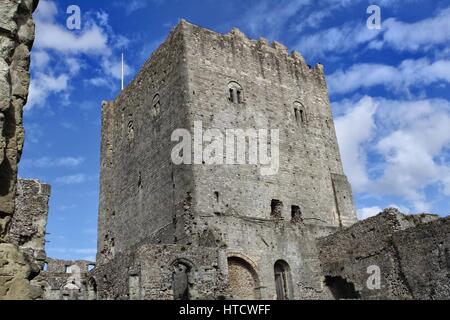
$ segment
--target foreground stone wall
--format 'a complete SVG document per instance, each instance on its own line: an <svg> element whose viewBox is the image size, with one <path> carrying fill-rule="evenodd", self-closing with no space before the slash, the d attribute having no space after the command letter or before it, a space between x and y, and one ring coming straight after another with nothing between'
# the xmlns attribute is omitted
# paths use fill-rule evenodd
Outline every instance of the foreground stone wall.
<svg viewBox="0 0 450 320"><path fill-rule="evenodd" d="M48 217L50 193L51 189L49 185L41 183L35 180L19 180L17 186L17 193L15 201L16 205L15 213L13 217L8 235L9 242L18 246L42 267L46 259L45 248L45 242L46 228Z"/></svg>
<svg viewBox="0 0 450 320"><path fill-rule="evenodd" d="M35 0L3 0L0 9L0 242L5 240L9 224L14 212L17 171L17 167L21 156L24 140L24 133L22 121L23 108L27 101L30 78L29 74L30 58L30 52L33 44L35 32L32 14L39 2Z"/></svg>
<svg viewBox="0 0 450 320"><path fill-rule="evenodd" d="M333 287L336 298L387 299L450 299L450 218L442 219L432 215L405 216L395 209L387 209L383 213L318 241L319 255L325 276L329 285ZM379 268L381 277L381 289L374 289L366 284L373 272L373 267Z"/></svg>
<svg viewBox="0 0 450 320"><path fill-rule="evenodd" d="M35 30L32 14L38 4L38 0L3 0L0 7L0 299L38 299L42 293L40 289L31 285L29 280L35 277L39 272L39 267L14 244L6 243L10 224L14 216L17 174L17 168L22 152L24 140L24 133L22 121L23 108L27 101L28 96L29 80L30 53L33 43Z"/></svg>

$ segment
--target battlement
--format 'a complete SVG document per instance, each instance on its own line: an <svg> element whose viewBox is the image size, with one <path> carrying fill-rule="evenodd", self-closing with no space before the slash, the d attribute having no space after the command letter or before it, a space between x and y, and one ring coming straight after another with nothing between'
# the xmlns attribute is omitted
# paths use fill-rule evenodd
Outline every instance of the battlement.
<svg viewBox="0 0 450 320"><path fill-rule="evenodd" d="M273 55L283 60L287 60L291 63L299 67L305 74L322 78L324 77L324 68L320 63L312 67L308 65L301 53L295 50L289 52L289 48L280 42L274 41L270 44L268 40L262 37L257 40L249 38L247 35L237 28L233 28L229 33L223 34L195 25L183 19L179 23L172 32L179 32L192 33L196 35L198 40L206 42L202 45L206 45L211 41L219 41L223 46L226 42L229 45L238 45L250 48L253 53L257 53L265 55Z"/></svg>
<svg viewBox="0 0 450 320"><path fill-rule="evenodd" d="M154 69L159 69L158 63L165 63L167 68L168 62L177 63L186 63L186 53L190 48L197 47L206 48L211 46L213 51L227 51L242 57L245 55L252 56L256 59L266 58L277 61L270 67L278 70L280 65L285 65L283 74L290 74L291 78L300 77L317 82L322 86L326 87L326 83L323 65L319 63L313 67L308 65L301 53L295 50L289 52L289 48L280 42L273 41L270 45L268 39L262 38L257 40L249 38L247 35L237 28L233 28L229 33L223 34L196 25L182 19L172 30L162 44L156 49L145 63L135 78L126 89L121 92L115 101L122 101L136 90L140 89L140 85L145 77L148 77L148 73L154 73ZM167 74L166 68L163 72ZM241 50L245 48L245 53Z"/></svg>
<svg viewBox="0 0 450 320"><path fill-rule="evenodd" d="M270 45L268 40L262 37L257 40L250 38L238 28L233 28L228 34L222 34L196 25L182 19L176 27L175 26L174 32L181 30L187 31L189 30L193 30L197 33L202 33L211 36L220 38L225 41L237 41L244 45L252 48L257 51L264 53L268 53L280 55L280 57L286 57L290 59L294 62L305 67L310 70L320 73L323 73L323 67L320 63L313 67L307 64L301 53L296 50L289 52L289 48L283 44L277 41L273 41Z"/></svg>

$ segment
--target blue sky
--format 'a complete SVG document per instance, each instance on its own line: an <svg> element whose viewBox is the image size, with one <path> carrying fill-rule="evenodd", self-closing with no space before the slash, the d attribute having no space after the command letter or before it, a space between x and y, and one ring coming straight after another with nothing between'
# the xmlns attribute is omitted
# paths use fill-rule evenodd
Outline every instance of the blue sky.
<svg viewBox="0 0 450 320"><path fill-rule="evenodd" d="M446 216L450 211L450 1L400 0L367 1L363 0L278 0L239 1L202 0L60 1L42 0L34 17L37 25L35 46L32 55L32 81L29 100L25 112L26 144L20 167L20 177L37 178L52 185L47 250L49 256L67 259L94 259L96 250L100 136L100 113L102 100L112 100L120 91L120 55L124 51L126 59L126 82L130 82L143 63L181 18L224 34L236 26L252 38L263 37L281 42L302 54L311 66L320 61L325 67L345 170L353 186L359 217L363 218L376 214L384 207L396 206L406 213L431 212ZM66 29L67 7L76 4L82 9L81 31ZM380 5L382 30L370 30L365 26L369 15L366 11L370 4Z"/></svg>

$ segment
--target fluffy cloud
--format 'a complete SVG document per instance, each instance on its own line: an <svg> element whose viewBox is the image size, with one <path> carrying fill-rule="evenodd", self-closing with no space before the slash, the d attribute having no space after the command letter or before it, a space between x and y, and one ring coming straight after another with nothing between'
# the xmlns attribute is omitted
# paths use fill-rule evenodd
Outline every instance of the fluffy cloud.
<svg viewBox="0 0 450 320"><path fill-rule="evenodd" d="M29 99L26 109L30 109L36 106L42 106L46 104L48 98L53 95L62 98L62 103L68 102L71 89L71 82L85 66L84 62L87 57L95 56L99 62L98 76L94 77L91 84L98 86L114 87L114 79L120 78L121 63L119 58L120 54L114 51L125 48L128 44L128 39L120 35L116 35L108 23L108 15L102 11L85 13L82 18L82 30L76 32L67 29L64 23L57 21L59 12L55 2L51 0L41 0L35 15L36 27L36 38L33 52L32 77ZM125 63L125 76L132 73L132 68ZM51 61L52 69L47 68Z"/></svg>
<svg viewBox="0 0 450 320"><path fill-rule="evenodd" d="M63 185L77 185L85 183L92 180L91 177L88 176L84 174L74 174L76 175L72 175L59 177L55 179L55 183Z"/></svg>
<svg viewBox="0 0 450 320"><path fill-rule="evenodd" d="M365 143L371 140L375 130L375 122L374 115L378 107L378 103L369 97L365 97L356 103L349 112L335 121L336 128L341 151L346 172L352 184L354 191L359 192L364 190L369 183L369 179L366 168L367 164L367 155L365 151ZM342 107L337 104L334 106L342 110Z"/></svg>
<svg viewBox="0 0 450 320"><path fill-rule="evenodd" d="M256 5L252 6L246 11L242 17L242 24L254 35L258 34L259 35L264 34L271 38L276 38L280 34L287 22L301 10L311 3L311 0L280 0L275 3L270 0L264 0L262 1L258 1Z"/></svg>
<svg viewBox="0 0 450 320"><path fill-rule="evenodd" d="M418 211L430 211L433 199L427 198L426 187L435 187L438 191L438 196L447 196L450 189L448 175L450 171L450 160L444 156L450 147L450 102L445 100L398 101L380 98L365 97L351 104L348 100L338 103L334 107L346 106L346 112L336 120L337 134L343 155L344 167L357 193L382 196L399 196L407 202Z"/></svg>
<svg viewBox="0 0 450 320"><path fill-rule="evenodd" d="M450 6L433 17L416 22L408 23L400 21L394 18L390 18L382 22L382 30L369 30L363 22L348 22L343 25L329 28L310 35L304 35L297 44L296 48L305 55L314 58L320 58L330 54L335 56L362 47L366 46L373 49L380 49L384 47L389 47L399 51L427 51L431 49L436 49L436 46L441 46L445 48L450 42ZM338 9L347 4L333 6L331 2L329 6L306 17L296 26L293 29L300 33L306 27L313 27L331 15ZM392 6L401 2L390 1L382 4ZM414 0L402 2L412 2Z"/></svg>
<svg viewBox="0 0 450 320"><path fill-rule="evenodd" d="M354 65L347 70L339 70L329 76L328 80L330 92L339 94L348 93L363 88L365 89L376 86L383 86L387 89L397 91L407 91L411 88L428 85L440 82L450 83L450 60L440 60L432 62L424 58L415 60L405 60L397 67L380 64L360 64Z"/></svg>
<svg viewBox="0 0 450 320"><path fill-rule="evenodd" d="M302 54L311 58L319 58L329 53L335 55L350 51L357 48L359 46L375 39L379 34L379 30L369 30L364 23L355 23L351 22L338 27L333 27L302 38L295 46Z"/></svg>
<svg viewBox="0 0 450 320"><path fill-rule="evenodd" d="M68 89L69 74L63 74L56 76L39 72L32 75L32 81L30 85L29 91L28 102L25 108L28 110L32 108L37 105L44 105L48 97L52 94L62 93Z"/></svg>
<svg viewBox="0 0 450 320"><path fill-rule="evenodd" d="M82 157L67 157L59 158L44 157L33 160L27 159L21 162L22 165L27 167L46 168L51 168L72 167L76 167L82 164L86 160Z"/></svg>
<svg viewBox="0 0 450 320"><path fill-rule="evenodd" d="M375 206L376 207L369 207L360 209L357 211L357 215L359 220L364 220L377 215L383 211L384 210L379 207Z"/></svg>
<svg viewBox="0 0 450 320"><path fill-rule="evenodd" d="M434 17L413 23L406 23L399 21L394 18L387 19L383 24L383 26L386 30L383 35L383 39L386 45L388 45L398 50L406 50L415 51L421 49L427 50L431 48L431 46L438 45L450 42L450 7L439 13Z"/></svg>

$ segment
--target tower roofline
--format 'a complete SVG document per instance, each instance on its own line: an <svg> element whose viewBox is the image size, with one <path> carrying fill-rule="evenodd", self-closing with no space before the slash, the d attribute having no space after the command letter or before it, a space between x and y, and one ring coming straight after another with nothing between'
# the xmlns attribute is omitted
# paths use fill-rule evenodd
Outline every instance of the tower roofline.
<svg viewBox="0 0 450 320"><path fill-rule="evenodd" d="M214 34L224 37L228 37L238 39L252 45L254 45L261 49L274 52L281 53L290 58L302 64L310 69L324 75L324 67L321 63L317 63L314 67L308 65L306 61L302 55L299 51L294 49L290 53L288 47L282 43L275 40L270 43L265 37L261 37L257 40L253 39L248 36L238 28L234 27L226 34L219 32L213 30L196 24L186 20L182 18L178 23L172 30L171 34L178 31L184 30L188 27L195 28Z"/></svg>

